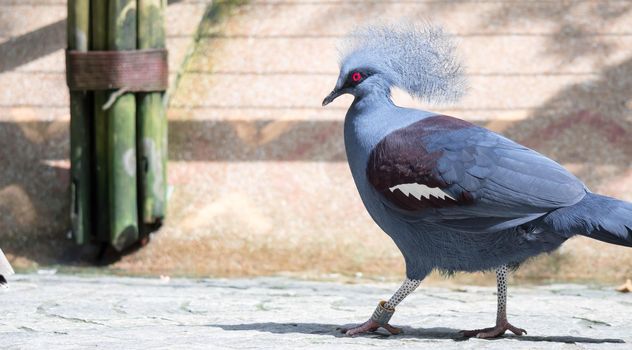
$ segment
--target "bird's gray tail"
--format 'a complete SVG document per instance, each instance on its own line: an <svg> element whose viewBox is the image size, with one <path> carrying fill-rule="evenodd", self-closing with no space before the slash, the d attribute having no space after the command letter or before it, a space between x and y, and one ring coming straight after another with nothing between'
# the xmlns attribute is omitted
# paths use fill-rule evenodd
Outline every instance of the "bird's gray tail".
<svg viewBox="0 0 632 350"><path fill-rule="evenodd" d="M585 197L579 202L572 206L555 210L544 217L543 221L556 232L563 234L569 237L578 234L609 243L625 246L632 247L632 203L619 200L613 198L592 193L587 193Z"/></svg>

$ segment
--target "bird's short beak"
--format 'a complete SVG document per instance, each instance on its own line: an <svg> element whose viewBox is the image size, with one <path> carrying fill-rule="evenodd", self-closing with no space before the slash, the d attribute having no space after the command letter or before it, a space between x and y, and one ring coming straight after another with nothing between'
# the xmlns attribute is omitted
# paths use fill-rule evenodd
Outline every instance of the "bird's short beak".
<svg viewBox="0 0 632 350"><path fill-rule="evenodd" d="M334 89L327 97L325 97L322 103L322 106L326 106L327 105L333 101L338 97L344 93L344 90L338 90Z"/></svg>

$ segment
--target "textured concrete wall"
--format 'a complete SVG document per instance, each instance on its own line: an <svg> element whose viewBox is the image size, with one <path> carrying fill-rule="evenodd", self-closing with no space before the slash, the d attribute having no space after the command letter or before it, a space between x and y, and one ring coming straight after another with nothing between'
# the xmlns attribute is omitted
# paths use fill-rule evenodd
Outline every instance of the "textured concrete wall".
<svg viewBox="0 0 632 350"><path fill-rule="evenodd" d="M394 1L382 2L312 1L253 1L240 5L241 1L219 1L207 12L193 56L189 60L170 104L170 154L169 177L174 190L170 203L169 221L149 246L114 265L130 271L227 275L298 271L397 275L403 272L401 257L391 241L370 221L356 195L346 163L342 141L342 120L351 98L341 98L324 110L319 103L331 89L337 75L336 41L355 25L374 19L432 19L456 36L470 81L469 95L456 106L423 106L481 124L523 143L563 163L595 191L632 201L632 51L632 1ZM0 229L11 234L7 250L16 259L48 261L62 248L66 221L66 170L55 166L66 158L67 119L55 117L67 114L63 77L51 82L41 80L44 91L59 102L58 113L44 117L32 101L30 108L12 107L19 100L31 101L28 87L0 90L0 116L18 114L0 127L3 157L11 160L11 170L0 170ZM632 250L576 238L555 254L525 266L519 273L524 278L595 278L616 279L632 275ZM404 105L421 105L397 93L395 100ZM13 75L29 66L25 63L0 73ZM51 253L43 255L31 247L40 245ZM63 67L60 61L49 66Z"/></svg>

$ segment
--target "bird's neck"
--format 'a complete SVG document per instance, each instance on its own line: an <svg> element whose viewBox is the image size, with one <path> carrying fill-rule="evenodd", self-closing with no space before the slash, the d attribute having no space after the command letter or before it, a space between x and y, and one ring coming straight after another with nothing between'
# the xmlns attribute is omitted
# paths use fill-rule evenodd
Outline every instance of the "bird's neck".
<svg viewBox="0 0 632 350"><path fill-rule="evenodd" d="M354 131L354 135L359 138L361 142L369 142L365 147L370 147L382 137L382 133L386 128L388 130L390 110L397 108L391 99L390 92L374 90L369 93L356 96L352 104L349 108L345 122L346 126L345 128Z"/></svg>
<svg viewBox="0 0 632 350"><path fill-rule="evenodd" d="M371 150L380 139L383 138L390 129L390 117L397 108L392 101L389 92L373 90L369 93L356 95L356 96L346 115L344 129L346 150L354 177L360 173L355 174L355 170L362 172L365 166L364 162Z"/></svg>
<svg viewBox="0 0 632 350"><path fill-rule="evenodd" d="M345 124L344 128L345 138L345 143L350 163L354 160L358 161L358 165L362 168L366 165L360 160L367 157L375 145L387 135L395 130L405 127L415 122L432 115L434 113L407 108L402 108L395 105L391 99L390 92L387 88L386 90L373 90L369 93L365 94L358 94L349 109L345 118ZM362 154L362 158L357 156Z"/></svg>
<svg viewBox="0 0 632 350"><path fill-rule="evenodd" d="M384 81L377 81L361 90L359 90L350 108L355 109L358 113L362 113L380 108L394 106L391 96L391 90L389 85Z"/></svg>

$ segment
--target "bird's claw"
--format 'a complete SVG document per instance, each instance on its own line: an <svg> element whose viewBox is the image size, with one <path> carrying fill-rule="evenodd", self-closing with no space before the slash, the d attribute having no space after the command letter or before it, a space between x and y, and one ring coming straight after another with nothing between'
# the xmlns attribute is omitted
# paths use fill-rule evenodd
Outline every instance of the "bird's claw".
<svg viewBox="0 0 632 350"><path fill-rule="evenodd" d="M463 336L468 338L473 337L484 339L496 338L501 336L508 330L515 334L519 336L527 334L526 330L516 327L507 322L503 324L497 325L493 327L483 329L469 330L463 330L459 332Z"/></svg>
<svg viewBox="0 0 632 350"><path fill-rule="evenodd" d="M358 326L350 328L338 328L341 332L348 336L355 336L361 334L370 332L374 332L381 327L387 330L390 334L395 335L402 333L402 329L393 326L389 324L380 325L376 322L372 320L369 320L364 323Z"/></svg>

